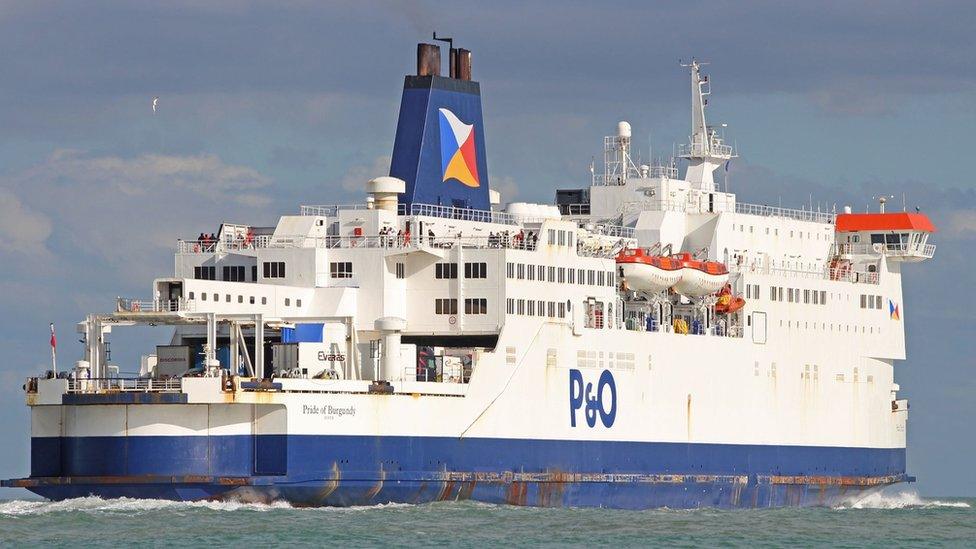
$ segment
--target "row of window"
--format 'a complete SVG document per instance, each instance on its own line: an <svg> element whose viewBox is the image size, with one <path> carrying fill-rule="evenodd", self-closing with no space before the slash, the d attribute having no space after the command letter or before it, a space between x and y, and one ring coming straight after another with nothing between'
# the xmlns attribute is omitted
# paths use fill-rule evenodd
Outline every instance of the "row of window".
<svg viewBox="0 0 976 549"><path fill-rule="evenodd" d="M573 232L569 231L552 229L548 229L547 236L549 246L550 245L569 246L573 246Z"/></svg>
<svg viewBox="0 0 976 549"><path fill-rule="evenodd" d="M487 302L487 298L464 298L464 310L466 315L483 315L488 314ZM435 301L435 314L442 315L454 315L458 314L458 300L455 298L437 298Z"/></svg>
<svg viewBox="0 0 976 549"><path fill-rule="evenodd" d="M804 238L804 231L799 231L789 230L789 237L793 239L796 235L800 239ZM812 239L814 234L816 234L816 240L821 240L821 233L817 232L813 233L807 230L806 235L806 239ZM738 227L739 232L746 232L746 226L743 224L739 224ZM754 226L750 225L748 227L748 231L751 235L754 231ZM773 228L773 236L779 236L778 228ZM765 234L770 236L770 227L765 227ZM829 236L825 234L823 240L828 240ZM736 230L736 225L732 224L732 230Z"/></svg>
<svg viewBox="0 0 976 549"><path fill-rule="evenodd" d="M591 269L579 269L507 262L506 267L506 276L510 279L547 281L551 282L586 285L607 286L612 287L616 286L616 275L614 271L599 271Z"/></svg>
<svg viewBox="0 0 976 549"><path fill-rule="evenodd" d="M854 333L871 334L882 334L882 328L872 326L844 324L839 324L811 321L803 321L801 327L801 321L797 321L789 320L785 321L781 319L779 323L780 327L813 330L828 331L832 332L836 329L837 332L849 333L853 330Z"/></svg>
<svg viewBox="0 0 976 549"><path fill-rule="evenodd" d="M276 261L274 262L263 262L263 272L264 278L285 278L285 262L281 261Z"/></svg>
<svg viewBox="0 0 976 549"><path fill-rule="evenodd" d="M882 296L878 295L872 295L860 294L860 308L865 309L882 309L883 301Z"/></svg>
<svg viewBox="0 0 976 549"><path fill-rule="evenodd" d="M330 262L330 278L337 279L345 279L353 277L353 271L352 262Z"/></svg>
<svg viewBox="0 0 976 549"><path fill-rule="evenodd" d="M200 292L199 296L201 301L208 301L208 296L213 296L209 299L215 302L220 302L220 293L214 293ZM232 303L232 294L225 294L225 303ZM249 304L256 304L256 300L255 296L248 296L248 300ZM241 295L237 295L237 303L243 304L245 296ZM195 292L191 291L188 294L188 300L194 300L196 296ZM291 298L284 298L284 306L291 306ZM295 307L302 307L302 299L295 299ZM267 297L261 297L259 302L263 305L267 305Z"/></svg>
<svg viewBox="0 0 976 549"><path fill-rule="evenodd" d="M466 262L464 265L464 276L468 279L483 279L487 278L487 266L485 262ZM458 265L455 263L437 263L435 266L435 279L458 279Z"/></svg>
<svg viewBox="0 0 976 549"><path fill-rule="evenodd" d="M236 266L222 266L222 281L243 282L247 282L245 266L238 265ZM194 278L200 280L217 280L216 275L217 271L215 266L194 266ZM257 265L251 267L251 282L257 282Z"/></svg>
<svg viewBox="0 0 976 549"><path fill-rule="evenodd" d="M507 298L506 303L506 310L507 314L514 314L528 316L536 316L554 318L566 318L567 303L539 300Z"/></svg>
<svg viewBox="0 0 976 549"><path fill-rule="evenodd" d="M802 291L798 288L786 288L785 297L785 301L791 303L800 303L820 305L825 305L827 302L827 295L825 290L815 290L803 289ZM770 286L770 300L784 302L784 288L780 287ZM758 285L755 285L755 296L758 297Z"/></svg>

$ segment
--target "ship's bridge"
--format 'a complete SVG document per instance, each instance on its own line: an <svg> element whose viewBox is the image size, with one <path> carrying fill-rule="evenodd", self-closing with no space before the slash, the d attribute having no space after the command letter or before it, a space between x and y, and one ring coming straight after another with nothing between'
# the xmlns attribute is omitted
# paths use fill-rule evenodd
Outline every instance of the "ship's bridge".
<svg viewBox="0 0 976 549"><path fill-rule="evenodd" d="M934 257L935 245L928 243L928 237L937 230L928 217L921 213L896 212L882 213L846 213L837 215L836 228L839 252L843 255L868 255L883 254L893 261L918 262Z"/></svg>

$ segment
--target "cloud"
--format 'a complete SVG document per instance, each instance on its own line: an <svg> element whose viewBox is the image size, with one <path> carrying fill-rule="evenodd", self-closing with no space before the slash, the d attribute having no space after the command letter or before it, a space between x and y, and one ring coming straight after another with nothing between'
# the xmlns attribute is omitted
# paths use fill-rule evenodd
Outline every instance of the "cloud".
<svg viewBox="0 0 976 549"><path fill-rule="evenodd" d="M14 245L37 246L46 241L66 265L86 265L79 277L101 272L108 279L121 278L126 281L143 280L166 273L159 270L172 261L165 256L173 252L177 237L193 237L201 231L214 232L221 221L256 222L255 209L267 210L273 202L268 192L271 180L253 168L225 163L215 155L168 155L148 154L131 157L98 156L75 150L61 149L52 153L45 161L0 180L4 211L8 214L0 224L5 235L10 235Z"/></svg>
<svg viewBox="0 0 976 549"><path fill-rule="evenodd" d="M52 222L47 216L23 204L13 192L0 188L0 252L34 254L46 252L45 243L52 231Z"/></svg>
<svg viewBox="0 0 976 549"><path fill-rule="evenodd" d="M952 212L947 218L946 227L947 228L945 232L949 235L959 237L976 237L976 209L969 209Z"/></svg>
<svg viewBox="0 0 976 549"><path fill-rule="evenodd" d="M339 185L344 191L365 193L365 184L370 180L379 176L388 175L390 170L390 157L385 155L376 157L370 163L354 166L350 169L339 179Z"/></svg>

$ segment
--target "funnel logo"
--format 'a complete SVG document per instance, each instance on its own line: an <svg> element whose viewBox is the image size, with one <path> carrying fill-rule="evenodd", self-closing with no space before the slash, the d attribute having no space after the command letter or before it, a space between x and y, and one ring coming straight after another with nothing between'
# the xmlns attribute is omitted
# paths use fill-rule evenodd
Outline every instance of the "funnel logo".
<svg viewBox="0 0 976 549"><path fill-rule="evenodd" d="M441 155L443 182L453 179L469 187L475 188L480 186L477 165L477 159L475 147L475 133L473 124L465 124L450 110L443 108L439 108Z"/></svg>

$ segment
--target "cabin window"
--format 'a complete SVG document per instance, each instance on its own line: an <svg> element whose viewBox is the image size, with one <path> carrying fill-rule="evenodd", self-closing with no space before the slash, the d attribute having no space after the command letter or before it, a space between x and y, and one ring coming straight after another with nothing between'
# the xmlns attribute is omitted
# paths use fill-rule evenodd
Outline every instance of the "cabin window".
<svg viewBox="0 0 976 549"><path fill-rule="evenodd" d="M587 273L587 284L590 285L594 285L595 283L595 271L593 270L588 270Z"/></svg>
<svg viewBox="0 0 976 549"><path fill-rule="evenodd" d="M871 244L884 244L885 240L885 235L883 234L871 234Z"/></svg>
<svg viewBox="0 0 976 549"><path fill-rule="evenodd" d="M435 314L457 315L457 299L449 298L439 298L435 300Z"/></svg>
<svg viewBox="0 0 976 549"><path fill-rule="evenodd" d="M437 263L435 266L435 279L456 279L458 274L457 263Z"/></svg>
<svg viewBox="0 0 976 549"><path fill-rule="evenodd" d="M285 298L284 301L284 305L286 306L290 306L290 298Z"/></svg>
<svg viewBox="0 0 976 549"><path fill-rule="evenodd" d="M876 297L875 295L876 304L876 308L878 309L882 309L882 296L878 295Z"/></svg>
<svg viewBox="0 0 976 549"><path fill-rule="evenodd" d="M395 263L395 277L398 279L405 279L405 264L401 262Z"/></svg>
<svg viewBox="0 0 976 549"><path fill-rule="evenodd" d="M230 294L226 294L225 298L225 302L230 303L231 301L231 296Z"/></svg>
<svg viewBox="0 0 976 549"><path fill-rule="evenodd" d="M556 316L555 313L555 302L548 302L547 305L547 316L553 318Z"/></svg>
<svg viewBox="0 0 976 549"><path fill-rule="evenodd" d="M201 295L201 299L202 301L206 301L207 299L207 294L204 292L202 292Z"/></svg>
<svg viewBox="0 0 976 549"><path fill-rule="evenodd" d="M472 315L482 315L487 314L487 298L465 298L465 314Z"/></svg>
<svg viewBox="0 0 976 549"><path fill-rule="evenodd" d="M188 293L188 298L189 300L193 300L195 296L194 295L194 291L193 293L192 291Z"/></svg>
<svg viewBox="0 0 976 549"><path fill-rule="evenodd" d="M487 270L485 262L467 262L465 265L465 278L472 279L483 279L487 278Z"/></svg>
<svg viewBox="0 0 976 549"><path fill-rule="evenodd" d="M581 285L585 284L585 270L583 269L578 269L577 274L577 283Z"/></svg>
<svg viewBox="0 0 976 549"><path fill-rule="evenodd" d="M527 303L527 315L530 316L535 316L535 300L528 300Z"/></svg>
<svg viewBox="0 0 976 549"><path fill-rule="evenodd" d="M545 267L542 265L537 265L537 277L539 281L544 281L546 280L545 273Z"/></svg>
<svg viewBox="0 0 976 549"><path fill-rule="evenodd" d="M517 302L517 314L520 315L524 315L525 313L525 300L523 299L518 299Z"/></svg>
<svg viewBox="0 0 976 549"><path fill-rule="evenodd" d="M526 265L527 269L527 280L535 280L535 275L536 271L534 265Z"/></svg>
<svg viewBox="0 0 976 549"><path fill-rule="evenodd" d="M285 278L285 262L275 261L277 262L263 262L264 278Z"/></svg>
<svg viewBox="0 0 976 549"><path fill-rule="evenodd" d="M510 279L514 278L515 274L514 275L515 271L514 263L510 262L509 262L507 263L506 264L506 276L509 280Z"/></svg>
<svg viewBox="0 0 976 549"><path fill-rule="evenodd" d="M254 296L250 296L249 299L249 304L255 304L255 298Z"/></svg>
<svg viewBox="0 0 976 549"><path fill-rule="evenodd" d="M557 305L557 313L559 318L565 318L566 310L566 304L560 301Z"/></svg>
<svg viewBox="0 0 976 549"><path fill-rule="evenodd" d="M301 299L297 299L296 301L296 305L297 307L301 307L302 305L302 301Z"/></svg>
<svg viewBox="0 0 976 549"><path fill-rule="evenodd" d="M520 281L525 279L525 265L520 263L521 264L517 264L517 277Z"/></svg>
<svg viewBox="0 0 976 549"><path fill-rule="evenodd" d="M251 268L251 281L256 282L257 282L258 278L258 269L257 265L253 265Z"/></svg>
<svg viewBox="0 0 976 549"><path fill-rule="evenodd" d="M238 300L236 301L240 304L243 304L243 297L242 295L238 295Z"/></svg>
<svg viewBox="0 0 976 549"><path fill-rule="evenodd" d="M352 262L330 262L330 277L334 279L345 279L353 277L353 269Z"/></svg>
<svg viewBox="0 0 976 549"><path fill-rule="evenodd" d="M261 299L261 303L262 305L266 305L267 303L267 297L262 297Z"/></svg>
<svg viewBox="0 0 976 549"><path fill-rule="evenodd" d="M570 269L567 269L567 282L570 284L575 284L576 282L576 270L572 268L568 268Z"/></svg>
<svg viewBox="0 0 976 549"><path fill-rule="evenodd" d="M223 281L245 282L245 266L224 266L222 270L223 272Z"/></svg>
<svg viewBox="0 0 976 549"><path fill-rule="evenodd" d="M548 267L548 279L551 283L556 281L556 267L552 266Z"/></svg>
<svg viewBox="0 0 976 549"><path fill-rule="evenodd" d="M195 266L194 269L194 278L201 280L216 280L216 266Z"/></svg>
<svg viewBox="0 0 976 549"><path fill-rule="evenodd" d="M509 314L514 314L515 310L515 302L514 298L507 298L506 301L506 313Z"/></svg>

